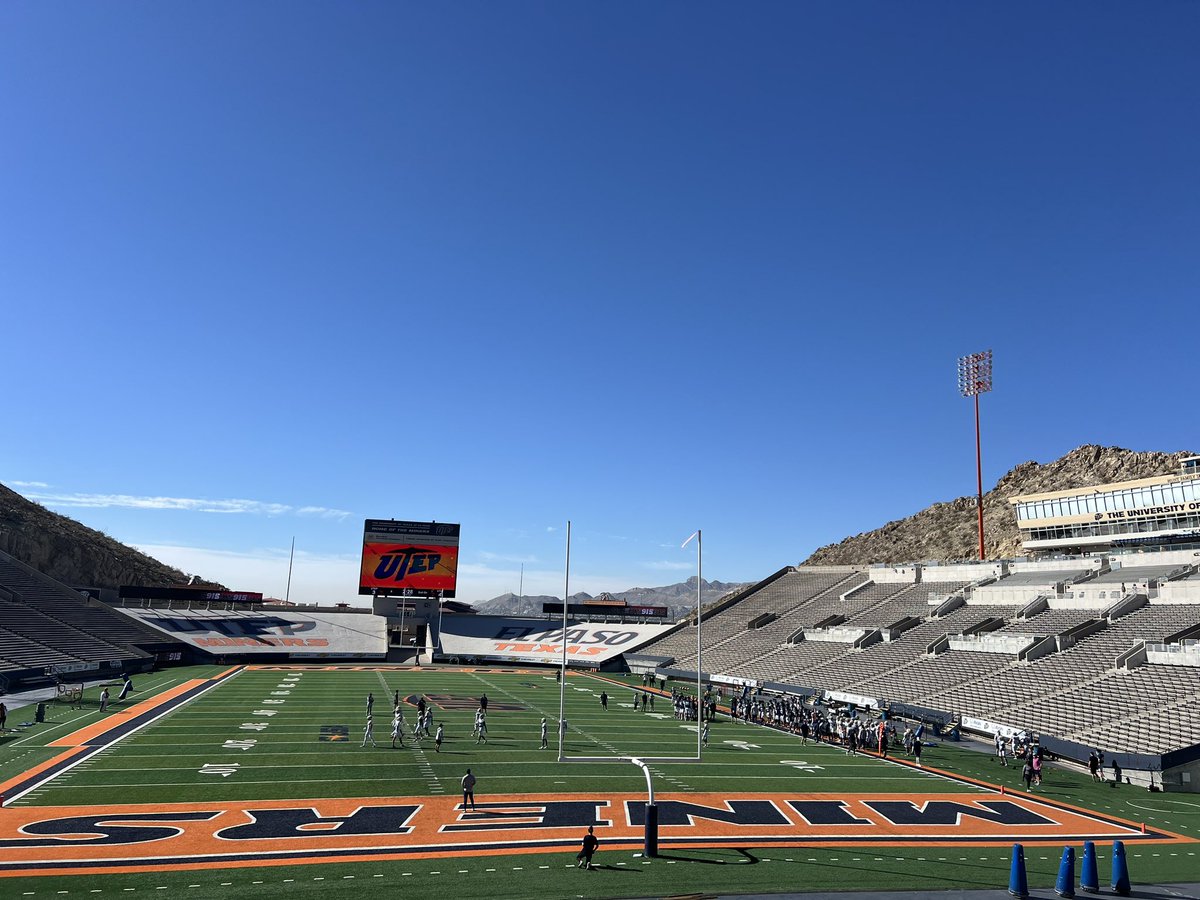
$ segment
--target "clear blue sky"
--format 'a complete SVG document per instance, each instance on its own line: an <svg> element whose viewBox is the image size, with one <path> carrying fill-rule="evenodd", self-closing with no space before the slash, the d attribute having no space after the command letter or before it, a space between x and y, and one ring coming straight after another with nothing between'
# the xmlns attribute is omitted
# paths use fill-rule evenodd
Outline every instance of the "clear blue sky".
<svg viewBox="0 0 1200 900"><path fill-rule="evenodd" d="M283 593L289 540L298 542L294 600L353 599L363 517L461 521L460 598L479 601L517 587L522 562L526 593L561 593L564 522L574 520L572 591L670 584L694 572L694 553L678 543L703 527L707 578L754 581L825 544L974 490L973 418L955 386L956 356L994 347L997 390L983 399L985 484L1025 459L1050 460L1085 442L1164 450L1200 447L1194 397L1200 252L1200 3L810 3L8 2L0 5L0 302L4 381L0 482L177 565L240 588Z"/></svg>

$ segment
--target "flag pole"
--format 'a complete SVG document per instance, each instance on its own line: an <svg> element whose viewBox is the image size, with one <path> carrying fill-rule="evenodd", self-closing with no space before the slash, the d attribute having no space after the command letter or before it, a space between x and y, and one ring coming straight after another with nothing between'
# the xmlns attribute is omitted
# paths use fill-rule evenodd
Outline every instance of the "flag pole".
<svg viewBox="0 0 1200 900"><path fill-rule="evenodd" d="M702 534L700 528L682 544L682 548L686 548L694 538L697 543L696 621L697 637L697 690L696 699L698 715L697 720L697 760L702 756L702 736L704 713L702 684L703 682L701 609L702 601Z"/></svg>
<svg viewBox="0 0 1200 900"><path fill-rule="evenodd" d="M571 523L568 519L566 538L566 555L563 608L562 631L561 635L562 647L560 674L560 710L558 731L559 735L559 761L563 761L565 746L565 692L567 676L567 612L569 593Z"/></svg>
<svg viewBox="0 0 1200 900"><path fill-rule="evenodd" d="M290 586L292 577L294 557L295 537L293 536L291 543L291 549L289 559L289 565L286 589L285 590L285 605L290 601Z"/></svg>

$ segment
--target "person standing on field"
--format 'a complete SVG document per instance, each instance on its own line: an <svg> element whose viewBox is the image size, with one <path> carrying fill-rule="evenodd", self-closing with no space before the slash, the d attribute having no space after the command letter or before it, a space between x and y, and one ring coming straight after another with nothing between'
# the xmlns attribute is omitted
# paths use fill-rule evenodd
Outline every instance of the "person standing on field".
<svg viewBox="0 0 1200 900"><path fill-rule="evenodd" d="M404 736L403 721L398 708L392 722L392 730L391 735L392 749L396 749L397 740L402 748L404 745Z"/></svg>
<svg viewBox="0 0 1200 900"><path fill-rule="evenodd" d="M594 826L589 826L587 834L583 838L581 849L577 855L577 862L576 867L582 867L586 869L592 869L592 857L598 845L599 841L594 835Z"/></svg>
<svg viewBox="0 0 1200 900"><path fill-rule="evenodd" d="M476 778L472 773L469 767L461 781L463 793L463 798L462 805L465 810L469 801L471 810L475 810L475 804L474 789L476 782Z"/></svg>

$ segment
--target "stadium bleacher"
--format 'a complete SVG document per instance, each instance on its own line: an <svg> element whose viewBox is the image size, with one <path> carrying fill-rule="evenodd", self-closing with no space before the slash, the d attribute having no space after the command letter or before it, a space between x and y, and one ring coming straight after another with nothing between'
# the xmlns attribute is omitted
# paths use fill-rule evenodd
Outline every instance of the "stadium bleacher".
<svg viewBox="0 0 1200 900"><path fill-rule="evenodd" d="M896 700L1083 742L1098 742L1111 751L1160 753L1175 747L1200 744L1200 726L1184 713L1200 695L1200 667L1148 664L1117 670L1117 659L1144 641L1153 643L1200 624L1200 604L1146 601L1129 590L1170 575L1179 582L1191 574L1170 566L1139 566L1096 573L1096 567L1017 572L981 586L959 581L873 583L866 572L854 571L839 578L797 569L704 622L704 669L735 677ZM1024 661L1017 654L950 649L931 656L927 650L941 638L980 630L1000 636L1028 634L1032 640L1052 639L1048 654ZM903 621L908 629L857 650L846 641L787 639L820 623L837 623L849 636ZM695 628L685 628L642 650L676 657L675 666L684 670L696 664ZM958 595L967 601L935 619L935 599ZM759 629L747 626L766 610L779 616ZM1067 593L1085 588L1095 596L1068 601ZM1127 611L1108 620L1108 608ZM1032 614L1018 617L1028 605Z"/></svg>
<svg viewBox="0 0 1200 900"><path fill-rule="evenodd" d="M104 605L93 606L86 603L80 593L50 578L7 554L0 552L0 586L16 593L21 603L59 621L65 625L85 632L111 646L135 643L158 638L153 631L114 612Z"/></svg>

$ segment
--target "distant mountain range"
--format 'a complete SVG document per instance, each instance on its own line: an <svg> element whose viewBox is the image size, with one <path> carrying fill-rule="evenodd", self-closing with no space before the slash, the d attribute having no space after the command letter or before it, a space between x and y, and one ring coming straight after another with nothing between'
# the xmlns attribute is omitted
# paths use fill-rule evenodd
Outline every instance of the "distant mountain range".
<svg viewBox="0 0 1200 900"><path fill-rule="evenodd" d="M682 618L695 608L696 596L696 579L695 575L684 582L661 587L647 588L634 588L618 593L606 593L595 597L586 593L577 593L570 597L570 603L582 603L589 600L604 599L622 600L630 604L668 607L672 619ZM536 596L519 596L508 593L476 605L479 614L518 616L541 616L544 602L561 602L559 597L542 595ZM745 586L749 583L728 583L704 580L701 587L701 602L705 606Z"/></svg>

